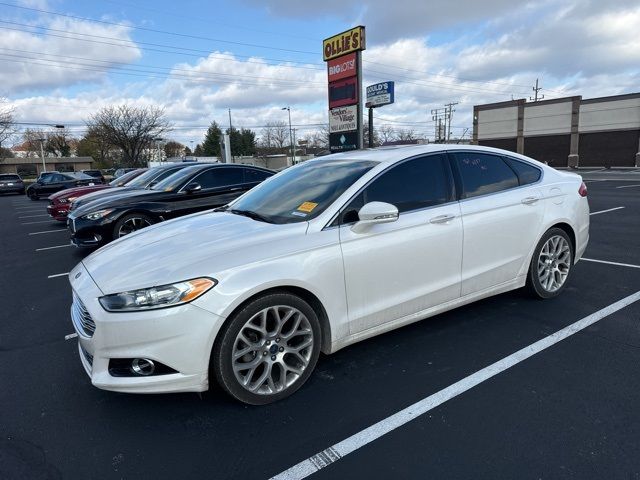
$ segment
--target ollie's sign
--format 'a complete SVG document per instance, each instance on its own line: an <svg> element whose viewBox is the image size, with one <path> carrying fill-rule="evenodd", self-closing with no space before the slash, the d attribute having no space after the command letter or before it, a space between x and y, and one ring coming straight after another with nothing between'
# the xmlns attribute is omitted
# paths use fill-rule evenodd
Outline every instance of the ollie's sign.
<svg viewBox="0 0 640 480"><path fill-rule="evenodd" d="M365 49L365 29L362 25L333 36L324 40L323 43L323 57L325 61L353 52Z"/></svg>
<svg viewBox="0 0 640 480"><path fill-rule="evenodd" d="M333 59L328 62L328 79L329 83L339 80L357 75L357 65L356 52Z"/></svg>
<svg viewBox="0 0 640 480"><path fill-rule="evenodd" d="M323 40L323 56L327 64L330 141L330 150L333 152L357 149L362 147L362 97L361 51L365 49L365 29L362 25Z"/></svg>

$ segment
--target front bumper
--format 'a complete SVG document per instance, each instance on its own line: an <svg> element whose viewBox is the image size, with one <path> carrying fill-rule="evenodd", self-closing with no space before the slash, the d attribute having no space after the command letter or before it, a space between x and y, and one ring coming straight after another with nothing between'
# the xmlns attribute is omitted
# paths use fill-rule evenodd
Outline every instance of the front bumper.
<svg viewBox="0 0 640 480"><path fill-rule="evenodd" d="M47 213L54 219L58 221L65 222L67 218L69 211L69 204L49 204L47 207Z"/></svg>
<svg viewBox="0 0 640 480"><path fill-rule="evenodd" d="M99 303L98 298L103 295L83 265L79 264L70 272L69 276L73 291L79 298L95 323L95 333L89 335L76 320L71 320L78 335L80 359L94 386L105 390L132 393L200 392L208 389L208 378L209 360L214 338L223 322L223 318L191 304L156 310L122 313L107 313ZM124 358L146 358L173 368L177 373L146 376L112 376L109 370L109 360Z"/></svg>
<svg viewBox="0 0 640 480"><path fill-rule="evenodd" d="M93 247L101 245L111 240L111 224L109 219L91 220L87 220L81 217L76 218L71 211L66 218L67 226L71 234L71 242L78 247Z"/></svg>

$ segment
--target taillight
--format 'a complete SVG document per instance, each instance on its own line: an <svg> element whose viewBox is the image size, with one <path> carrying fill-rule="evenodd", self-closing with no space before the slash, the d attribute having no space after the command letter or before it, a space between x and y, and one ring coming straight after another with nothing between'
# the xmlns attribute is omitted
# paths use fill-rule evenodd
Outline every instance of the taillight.
<svg viewBox="0 0 640 480"><path fill-rule="evenodd" d="M581 197L587 197L587 193L588 194L586 183L582 182L578 192Z"/></svg>

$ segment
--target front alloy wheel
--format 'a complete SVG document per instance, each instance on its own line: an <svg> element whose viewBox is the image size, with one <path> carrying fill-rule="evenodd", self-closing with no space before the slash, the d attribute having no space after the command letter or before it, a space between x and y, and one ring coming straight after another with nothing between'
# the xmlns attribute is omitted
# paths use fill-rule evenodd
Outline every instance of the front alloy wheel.
<svg viewBox="0 0 640 480"><path fill-rule="evenodd" d="M257 405L270 403L282 399L296 391L307 379L315 366L320 351L320 331L318 318L309 305L299 297L285 293L276 293L254 300L234 316L220 336L214 348L212 359L212 367L221 386L234 397L244 402Z"/></svg>
<svg viewBox="0 0 640 480"><path fill-rule="evenodd" d="M116 224L114 228L114 238L120 238L141 229L149 226L153 223L152 219L145 215L141 214L129 214L121 218Z"/></svg>

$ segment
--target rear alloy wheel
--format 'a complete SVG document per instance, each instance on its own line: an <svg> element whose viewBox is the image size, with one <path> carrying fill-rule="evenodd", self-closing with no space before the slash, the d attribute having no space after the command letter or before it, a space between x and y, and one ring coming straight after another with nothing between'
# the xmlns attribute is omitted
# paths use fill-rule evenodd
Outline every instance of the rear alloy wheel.
<svg viewBox="0 0 640 480"><path fill-rule="evenodd" d="M257 299L251 302L233 317L224 330L220 333L213 352L211 365L219 384L231 395L242 402L255 405L268 404L282 399L292 394L303 385L314 369L319 355L321 334L319 320L312 308L302 298L286 293L274 293Z"/></svg>
<svg viewBox="0 0 640 480"><path fill-rule="evenodd" d="M114 227L114 239L120 238L141 229L150 226L155 222L148 216L143 214L128 214L120 218L116 223Z"/></svg>
<svg viewBox="0 0 640 480"><path fill-rule="evenodd" d="M557 228L551 228L540 240L532 258L527 279L527 289L535 296L543 299L555 297L564 289L572 268L574 252L570 238L564 230Z"/></svg>
<svg viewBox="0 0 640 480"><path fill-rule="evenodd" d="M34 201L35 201L39 199L38 195L31 189L29 190L27 190L27 194L30 199Z"/></svg>

